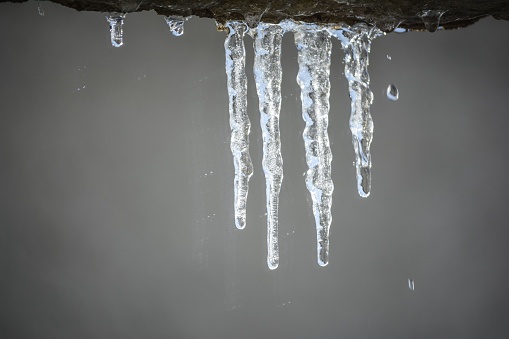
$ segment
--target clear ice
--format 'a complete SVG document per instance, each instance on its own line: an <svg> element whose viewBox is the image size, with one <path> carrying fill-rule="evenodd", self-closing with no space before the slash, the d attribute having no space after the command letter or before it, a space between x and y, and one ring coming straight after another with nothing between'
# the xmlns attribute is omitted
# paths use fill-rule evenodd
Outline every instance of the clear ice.
<svg viewBox="0 0 509 339"><path fill-rule="evenodd" d="M285 21L279 24L258 23L254 29L244 22L231 21L217 27L229 31L225 41L226 66L231 134L231 149L235 165L234 197L235 224L240 230L246 226L246 205L249 180L254 170L249 153L250 122L247 113L247 82L245 70L245 51L243 39L246 31L254 38L254 74L259 102L260 119L263 141L263 154L262 165L266 179L267 229L267 262L270 269L278 268L279 261L278 226L279 195L283 177L283 164L279 125L282 71L281 64L281 46L283 34L293 30L298 54L299 70L297 80L301 90L302 116L305 122L305 128L303 133L308 169L306 173L306 185L312 198L317 240L317 258L320 266L328 265L329 247L329 234L332 218L331 213L333 186L331 168L332 156L328 135L328 122L330 87L331 34L340 40L345 54L345 75L348 81L351 104L350 126L355 154L355 162L358 192L363 197L369 196L371 189L371 162L370 147L373 135L373 123L370 111L373 95L369 87L370 80L368 70L370 48L372 40L383 33L376 27L360 24L350 27L345 25L323 26ZM397 89L394 85L388 87L388 94L397 98Z"/></svg>
<svg viewBox="0 0 509 339"><path fill-rule="evenodd" d="M114 13L106 17L107 20L110 26L110 32L111 42L112 46L117 47L121 47L123 44L123 26L125 15L125 14Z"/></svg>
<svg viewBox="0 0 509 339"><path fill-rule="evenodd" d="M364 24L358 24L348 29L344 29L332 33L341 41L345 54L345 75L348 81L351 101L351 106L350 127L352 134L352 140L355 153L355 160L358 192L361 197L369 197L371 190L371 158L370 147L373 136L373 121L370 112L370 106L373 100L373 94L369 87L370 81L368 70L370 48L372 40L382 32L375 27Z"/></svg>
<svg viewBox="0 0 509 339"><path fill-rule="evenodd" d="M393 101L397 101L399 97L399 91L397 87L393 84L389 84L386 91L387 98Z"/></svg>
<svg viewBox="0 0 509 339"><path fill-rule="evenodd" d="M284 31L281 25L261 23L252 31L254 39L254 73L259 102L260 120L263 139L263 155L262 164L266 180L267 220L267 238L268 252L267 261L269 269L276 269L279 263L278 228L278 213L279 197L283 176L283 162L281 154L281 147L279 123L281 100L281 81L282 77L281 58L281 44Z"/></svg>
<svg viewBox="0 0 509 339"><path fill-rule="evenodd" d="M243 229L246 224L246 205L248 193L248 184L253 172L253 167L249 151L249 136L251 124L247 112L247 80L245 70L245 51L243 38L247 29L246 24L241 22L228 22L226 26L228 27L228 34L225 41L225 47L227 83L229 102L229 116L231 132L231 141L230 146L233 157L235 170L234 187L234 204L235 224L238 229Z"/></svg>
<svg viewBox="0 0 509 339"><path fill-rule="evenodd" d="M421 12L417 15L422 19L425 26L428 32L435 32L439 29L440 20L445 11L437 10L425 10Z"/></svg>
<svg viewBox="0 0 509 339"><path fill-rule="evenodd" d="M180 16L164 16L165 20L171 32L174 36L179 36L183 35L184 31L184 26L185 18Z"/></svg>
<svg viewBox="0 0 509 339"><path fill-rule="evenodd" d="M330 71L331 40L330 35L326 30L319 30L314 27L303 25L298 27L295 33L295 44L297 48L299 69L297 81L301 89L302 115L306 125L303 133L306 155L306 161L309 169L306 174L306 185L311 195L313 204L313 211L315 219L317 239L317 259L320 266L328 265L329 247L329 233L332 217L331 211L332 195L334 187L331 176L331 166L332 156L327 131L328 123L330 85L329 77Z"/></svg>

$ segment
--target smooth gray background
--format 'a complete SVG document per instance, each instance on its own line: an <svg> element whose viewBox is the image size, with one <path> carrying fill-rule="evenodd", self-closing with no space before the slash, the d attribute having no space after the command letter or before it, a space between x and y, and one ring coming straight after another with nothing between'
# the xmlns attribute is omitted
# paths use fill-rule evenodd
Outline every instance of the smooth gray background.
<svg viewBox="0 0 509 339"><path fill-rule="evenodd" d="M150 12L126 16L124 48L111 48L107 23L102 13L81 13L44 2L45 17L39 17L36 2L20 5L0 4L0 338L505 338L509 337L508 190L509 23L486 18L473 27L449 32L390 34L373 42L370 69L374 94L373 193L368 199L357 198L348 117L350 108L339 43L334 42L333 51L330 132L333 154L334 198L330 264L324 269L316 264L314 223L303 175L305 168L296 56L292 34L285 35L283 50L283 95L281 127L285 175L281 195L280 222L281 265L275 272L267 270L264 181L261 165L261 136L251 67L253 58L250 38L246 38L249 82L249 114L252 121L251 152L255 167L249 195L246 230L233 228L233 165L229 148L226 79L224 69L224 33L216 32L213 21L194 18L187 22L184 37L172 37L163 19ZM392 103L384 95L389 82L400 87L400 100ZM416 280L413 293L407 286L407 278Z"/></svg>

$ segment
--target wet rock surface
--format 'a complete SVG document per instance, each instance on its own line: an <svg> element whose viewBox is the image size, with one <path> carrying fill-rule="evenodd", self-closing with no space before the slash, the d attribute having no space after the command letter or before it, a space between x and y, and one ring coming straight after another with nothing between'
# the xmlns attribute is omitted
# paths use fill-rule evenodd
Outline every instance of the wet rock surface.
<svg viewBox="0 0 509 339"><path fill-rule="evenodd" d="M236 0L155 0L151 1L129 0L52 0L52 2L81 11L116 12L127 13L152 10L161 15L195 16L215 19L220 23L224 23L228 20L245 20L249 25L254 26L260 21L272 23L276 23L286 19L292 19L298 21L320 23L338 23L343 22L351 25L360 22L364 22L375 25L384 31L389 32L396 27L415 30L428 30L436 24L430 21L440 19L440 25L446 29L451 29L465 27L486 16L492 16L496 19L509 20L509 0L503 0L398 0L348 0L258 0L254 1ZM15 2L20 3L28 0L0 0L0 2Z"/></svg>

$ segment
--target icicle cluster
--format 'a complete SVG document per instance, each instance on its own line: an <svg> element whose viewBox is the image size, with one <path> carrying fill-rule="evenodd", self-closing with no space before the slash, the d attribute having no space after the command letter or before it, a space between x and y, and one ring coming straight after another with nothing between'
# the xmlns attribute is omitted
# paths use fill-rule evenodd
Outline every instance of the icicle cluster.
<svg viewBox="0 0 509 339"><path fill-rule="evenodd" d="M303 134L308 170L306 174L306 185L312 198L317 240L317 260L320 266L328 265L329 249L329 232L332 220L331 206L334 187L331 172L332 155L327 131L328 127L329 101L330 92L331 36L340 39L345 55L345 75L348 81L351 103L350 127L354 149L358 192L361 197L368 197L371 191L371 160L370 147L373 136L373 123L370 111L373 95L369 87L370 80L368 72L369 56L371 41L382 32L376 28L362 23L348 28L348 26L322 26L285 21L279 24L271 24L250 20L244 22L229 21L220 29L228 32L224 45L229 104L229 117L231 132L230 146L235 169L234 185L234 211L236 228L243 229L246 225L246 210L249 182L253 172L253 166L249 152L249 136L251 125L247 113L247 79L245 69L244 37L246 33L252 36L254 49L254 75L259 102L260 122L263 139L263 154L262 165L266 181L267 237L267 262L270 269L278 268L279 261L278 226L279 195L283 178L283 164L279 123L281 104L281 45L284 32L293 31L298 55L299 70L297 80L301 90L302 116L305 122ZM116 47L123 46L123 22L126 14L113 13L107 17L110 26L111 44ZM173 35L179 36L184 33L185 17L164 17ZM422 12L423 21L432 22L430 30L436 30L442 12ZM386 89L388 98L395 101L398 97L398 90L393 84Z"/></svg>
<svg viewBox="0 0 509 339"><path fill-rule="evenodd" d="M331 213L333 186L331 174L332 154L327 133L330 89L331 35L339 39L345 52L345 74L349 84L352 111L350 125L355 153L359 196L367 197L371 189L371 162L370 147L374 125L369 111L373 96L369 88L368 59L372 39L381 33L378 29L363 24L341 29L337 29L309 24L299 24L287 21L278 25L261 23L248 31L254 40L254 74L259 101L260 120L263 137L263 168L266 180L268 268L273 269L277 268L279 261L278 230L278 213L279 197L283 176L279 120L281 101L281 41L285 31L293 31L298 52L299 70L297 81L301 89L302 115L306 125L303 133L308 169L306 176L306 185L312 197L317 237L317 259L320 266L328 265L329 247L329 231L332 219ZM250 124L246 111L246 94L245 55L243 39L248 26L240 22L227 22L228 34L225 43L231 133L231 148L235 164L234 196L235 224L240 229L245 227L246 205L249 178L254 170L248 153Z"/></svg>

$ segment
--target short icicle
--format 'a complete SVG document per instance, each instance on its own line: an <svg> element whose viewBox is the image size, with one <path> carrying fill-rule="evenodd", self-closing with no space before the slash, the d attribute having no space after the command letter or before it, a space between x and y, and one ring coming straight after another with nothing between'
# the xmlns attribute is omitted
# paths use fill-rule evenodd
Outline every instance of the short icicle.
<svg viewBox="0 0 509 339"><path fill-rule="evenodd" d="M301 89L302 115L306 124L303 134L306 153L306 161L309 169L306 174L306 185L312 197L317 236L317 259L320 266L328 265L329 247L329 233L332 217L331 211L332 195L334 187L331 176L331 169L332 155L327 131L328 123L330 84L329 78L330 70L331 41L329 32L319 28L303 25L298 27L295 36L295 42L298 52L299 71L297 81Z"/></svg>
<svg viewBox="0 0 509 339"><path fill-rule="evenodd" d="M184 25L186 18L185 18L181 16L165 16L164 18L173 36L182 36L184 33Z"/></svg>
<svg viewBox="0 0 509 339"><path fill-rule="evenodd" d="M369 87L370 81L368 70L370 47L372 40L382 33L375 27L364 24L358 24L348 29L344 29L336 35L341 40L342 46L345 52L345 75L348 81L351 101L351 107L350 126L355 154L355 161L358 192L361 197L369 197L371 190L371 158L370 147L373 136L373 121L370 112L370 106L373 100L373 94Z"/></svg>
<svg viewBox="0 0 509 339"><path fill-rule="evenodd" d="M123 27L124 21L126 14L114 13L106 17L107 20L110 26L110 34L111 42L112 46L117 47L121 47L123 44Z"/></svg>
<svg viewBox="0 0 509 339"><path fill-rule="evenodd" d="M226 70L229 101L229 111L231 134L231 141L230 146L233 157L235 170L234 187L234 202L235 224L238 229L243 229L246 224L246 205L248 193L248 184L253 172L253 167L249 151L249 136L251 124L247 112L247 80L245 70L245 51L243 39L247 28L246 24L241 22L228 22L226 26L228 27L228 34L225 41Z"/></svg>
<svg viewBox="0 0 509 339"><path fill-rule="evenodd" d="M281 154L279 120L281 101L281 81L282 77L281 58L281 44L284 31L282 27L274 24L261 23L253 30L255 55L254 62L254 73L259 101L260 120L263 138L263 157L262 164L266 180L267 218L267 224L268 232L267 236L268 252L267 262L269 269L276 269L279 263L278 228L278 213L279 197L283 176L283 162Z"/></svg>

